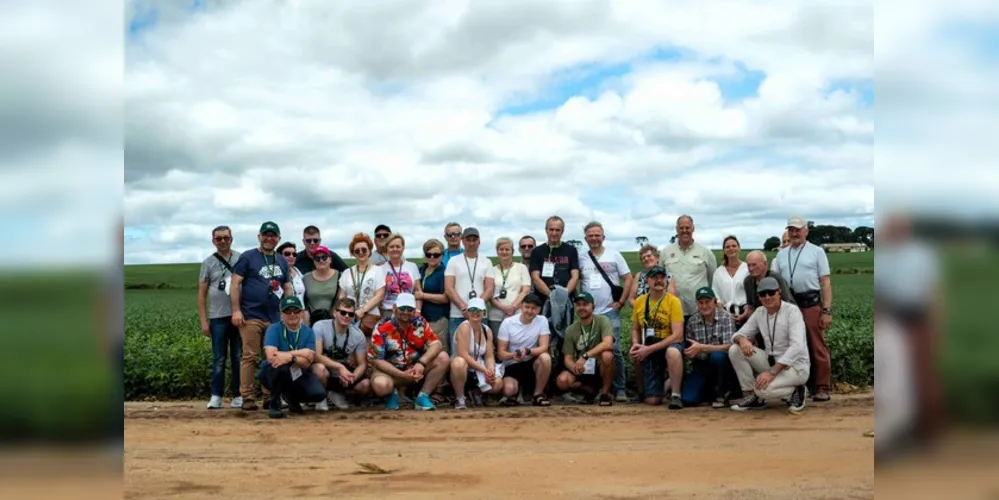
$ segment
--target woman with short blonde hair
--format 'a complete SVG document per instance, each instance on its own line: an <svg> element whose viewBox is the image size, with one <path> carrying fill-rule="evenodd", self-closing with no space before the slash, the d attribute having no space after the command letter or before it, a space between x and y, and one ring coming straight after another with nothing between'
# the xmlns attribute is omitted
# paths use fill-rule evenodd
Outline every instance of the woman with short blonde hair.
<svg viewBox="0 0 999 500"><path fill-rule="evenodd" d="M490 329L495 333L499 331L499 327L503 320L517 313L523 300L530 291L531 287L531 280L528 268L525 264L513 261L514 249L514 243L510 237L500 237L495 244L500 263L494 267L494 277L495 287L491 303L492 307L488 315Z"/></svg>
<svg viewBox="0 0 999 500"><path fill-rule="evenodd" d="M396 299L400 293L416 294L420 289L420 272L415 264L406 260L404 256L405 244L405 239L400 233L392 233L385 241L388 256L388 260L381 266L385 275L385 292L381 306L381 316L383 320L391 317ZM422 300L417 296L416 305L417 310L421 310Z"/></svg>
<svg viewBox="0 0 999 500"><path fill-rule="evenodd" d="M420 277L420 290L413 294L418 301L422 301L422 306L418 310L444 345L444 349L450 354L451 341L448 323L450 308L450 302L444 292L444 278L445 266L443 260L445 245L440 240L430 239L424 243L423 250L426 261L419 269Z"/></svg>

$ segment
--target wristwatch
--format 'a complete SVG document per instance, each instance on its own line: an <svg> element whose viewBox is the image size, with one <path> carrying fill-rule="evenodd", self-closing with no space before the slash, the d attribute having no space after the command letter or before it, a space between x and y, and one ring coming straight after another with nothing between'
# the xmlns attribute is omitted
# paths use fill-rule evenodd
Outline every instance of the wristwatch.
<svg viewBox="0 0 999 500"><path fill-rule="evenodd" d="M821 311L822 314L831 315L831 308L822 308Z"/></svg>
<svg viewBox="0 0 999 500"><path fill-rule="evenodd" d="M775 368L774 367L770 367L768 371L772 376L776 376L777 374L777 372Z"/></svg>
<svg viewBox="0 0 999 500"><path fill-rule="evenodd" d="M585 360L588 360L590 357L588 353L589 352L584 352L581 357Z"/></svg>

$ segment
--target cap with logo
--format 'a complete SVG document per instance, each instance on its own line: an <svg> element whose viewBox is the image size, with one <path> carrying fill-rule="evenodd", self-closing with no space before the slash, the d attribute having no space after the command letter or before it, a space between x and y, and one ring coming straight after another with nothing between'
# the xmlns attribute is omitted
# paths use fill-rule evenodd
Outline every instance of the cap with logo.
<svg viewBox="0 0 999 500"><path fill-rule="evenodd" d="M660 265L655 265L650 268L646 273L646 277L650 277L658 275L663 275L664 277L667 273L664 267Z"/></svg>
<svg viewBox="0 0 999 500"><path fill-rule="evenodd" d="M787 221L787 227L799 229L804 227L807 225L807 221L803 217L796 215L790 217Z"/></svg>
<svg viewBox="0 0 999 500"><path fill-rule="evenodd" d="M470 310L475 309L481 311L486 311L486 305L483 299L477 297L472 299L468 301L467 305L467 309Z"/></svg>
<svg viewBox="0 0 999 500"><path fill-rule="evenodd" d="M588 292L582 291L583 292L578 292L574 295L573 302L582 301L588 302L592 304L595 302L594 297Z"/></svg>
<svg viewBox="0 0 999 500"><path fill-rule="evenodd" d="M462 233L462 238L466 238L472 236L479 237L480 235L478 230L474 227L466 227Z"/></svg>
<svg viewBox="0 0 999 500"><path fill-rule="evenodd" d="M268 232L272 232L280 236L280 231L279 227L275 222L271 221L267 221L262 224L259 231L259 234L263 234Z"/></svg>
<svg viewBox="0 0 999 500"><path fill-rule="evenodd" d="M292 295L286 295L281 299L280 306L280 310L283 312L289 309L303 309L303 304L299 297Z"/></svg>
<svg viewBox="0 0 999 500"><path fill-rule="evenodd" d="M715 299L716 295L711 287L702 287L695 292L695 298L699 300L699 299L708 298Z"/></svg>
<svg viewBox="0 0 999 500"><path fill-rule="evenodd" d="M327 255L332 255L331 251L326 246L320 245L314 249L312 253L314 256L320 254L320 253L324 253Z"/></svg>
<svg viewBox="0 0 999 500"><path fill-rule="evenodd" d="M775 278L768 276L761 280L757 287L757 292L768 291L779 291L780 289L779 284Z"/></svg>
<svg viewBox="0 0 999 500"><path fill-rule="evenodd" d="M416 300L414 295L410 293L401 293L397 296L395 305L398 307L410 307L415 309L416 305Z"/></svg>

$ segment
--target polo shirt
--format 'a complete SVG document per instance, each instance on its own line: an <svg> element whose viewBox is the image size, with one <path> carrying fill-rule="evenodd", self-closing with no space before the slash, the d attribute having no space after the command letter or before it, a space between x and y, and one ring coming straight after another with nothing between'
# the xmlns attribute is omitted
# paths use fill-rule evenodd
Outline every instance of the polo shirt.
<svg viewBox="0 0 999 500"><path fill-rule="evenodd" d="M789 246L780 250L771 265L771 270L779 274L789 285L793 293L802 293L821 290L820 277L830 275L830 269L827 255L821 247L806 241L803 245L796 248Z"/></svg>
<svg viewBox="0 0 999 500"><path fill-rule="evenodd" d="M662 264L675 281L676 289L682 305L684 314L688 315L697 314L695 293L698 289L711 285L714 273L717 268L717 260L713 252L706 247L694 241L688 249L681 249L678 243L674 243L663 248L660 254Z"/></svg>

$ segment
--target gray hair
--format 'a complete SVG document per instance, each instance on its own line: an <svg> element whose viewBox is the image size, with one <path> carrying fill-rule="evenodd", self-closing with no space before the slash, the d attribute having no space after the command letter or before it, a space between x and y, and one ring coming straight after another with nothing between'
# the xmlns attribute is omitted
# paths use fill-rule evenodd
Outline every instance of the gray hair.
<svg viewBox="0 0 999 500"><path fill-rule="evenodd" d="M514 243L511 238L507 237L501 237L496 240L496 249L498 250L502 244L507 244L511 245L511 249L515 247Z"/></svg>
<svg viewBox="0 0 999 500"><path fill-rule="evenodd" d="M565 227L565 222L562 218L557 215L554 215L546 219L545 227L546 231L547 229L548 224L554 221L560 222L562 227L563 231Z"/></svg>
<svg viewBox="0 0 999 500"><path fill-rule="evenodd" d="M584 226L584 233L590 229L595 227L600 229L602 234L604 233L604 229L601 223L597 221L591 221Z"/></svg>
<svg viewBox="0 0 999 500"><path fill-rule="evenodd" d="M681 215L677 218L676 225L679 226L681 220L686 219L690 221L691 225L695 224L693 219L690 215L684 214L682 215Z"/></svg>
<svg viewBox="0 0 999 500"><path fill-rule="evenodd" d="M444 229L445 229L445 231L449 228L453 226L456 226L460 228L462 227L461 224L455 221L450 221L452 222L447 223Z"/></svg>
<svg viewBox="0 0 999 500"><path fill-rule="evenodd" d="M751 257L758 257L762 260L764 264L767 264L767 257L764 251L758 250L753 250L748 253L746 257L747 262Z"/></svg>

